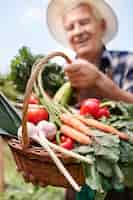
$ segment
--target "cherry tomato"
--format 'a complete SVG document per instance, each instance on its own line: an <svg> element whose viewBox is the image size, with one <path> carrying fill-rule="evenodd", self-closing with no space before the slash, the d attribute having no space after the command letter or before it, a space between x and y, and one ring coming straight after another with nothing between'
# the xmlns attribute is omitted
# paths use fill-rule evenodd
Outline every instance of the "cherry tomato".
<svg viewBox="0 0 133 200"><path fill-rule="evenodd" d="M97 115L97 119L98 119L104 116L104 117L109 118L110 117L110 113L108 108L106 107L102 107L104 108L100 108L98 114Z"/></svg>
<svg viewBox="0 0 133 200"><path fill-rule="evenodd" d="M28 121L33 123L36 124L41 121L44 120L48 120L49 115L47 111L45 109L41 108L28 108L27 117L27 119Z"/></svg>
<svg viewBox="0 0 133 200"><path fill-rule="evenodd" d="M97 99L88 99L84 101L80 108L80 114L83 115L93 115L91 116L96 117L98 112L99 112L100 106L100 101Z"/></svg>
<svg viewBox="0 0 133 200"><path fill-rule="evenodd" d="M66 149L71 150L74 148L74 141L70 138L63 135L61 137L61 142L60 146Z"/></svg>
<svg viewBox="0 0 133 200"><path fill-rule="evenodd" d="M29 104L39 104L39 100L35 94L33 93L32 93L28 101Z"/></svg>

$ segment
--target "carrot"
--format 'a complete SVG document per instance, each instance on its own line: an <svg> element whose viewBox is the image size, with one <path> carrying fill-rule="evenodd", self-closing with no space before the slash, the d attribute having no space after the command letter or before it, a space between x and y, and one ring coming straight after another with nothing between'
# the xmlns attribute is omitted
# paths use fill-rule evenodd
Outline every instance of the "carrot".
<svg viewBox="0 0 133 200"><path fill-rule="evenodd" d="M89 126L94 127L108 133L111 133L119 136L119 138L127 141L129 139L128 135L124 133L119 131L113 127L102 123L94 119L90 119L84 118L84 117L80 115L76 115L77 119L78 119L85 124Z"/></svg>
<svg viewBox="0 0 133 200"><path fill-rule="evenodd" d="M66 114L62 114L60 117L61 121L65 124L72 127L77 130L80 131L86 135L93 136L94 136L94 135L88 126L87 126L79 120L77 119L72 115Z"/></svg>
<svg viewBox="0 0 133 200"><path fill-rule="evenodd" d="M78 142L82 144L91 144L92 142L89 137L78 131L71 127L67 125L62 125L60 130L61 132L62 133L67 136Z"/></svg>

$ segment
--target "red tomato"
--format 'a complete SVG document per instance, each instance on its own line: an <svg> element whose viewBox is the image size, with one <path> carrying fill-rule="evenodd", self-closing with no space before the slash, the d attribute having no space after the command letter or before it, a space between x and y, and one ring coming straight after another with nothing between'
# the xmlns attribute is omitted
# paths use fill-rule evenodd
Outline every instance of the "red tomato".
<svg viewBox="0 0 133 200"><path fill-rule="evenodd" d="M44 120L48 120L49 115L47 111L43 108L28 108L27 117L27 119L28 121L33 123L36 124L41 121Z"/></svg>
<svg viewBox="0 0 133 200"><path fill-rule="evenodd" d="M100 104L100 100L95 98L90 98L87 100L91 101L96 102L94 103Z"/></svg>
<svg viewBox="0 0 133 200"><path fill-rule="evenodd" d="M100 101L97 99L88 99L84 101L80 108L80 114L83 115L93 115L91 116L96 117L98 112L99 112L100 106Z"/></svg>
<svg viewBox="0 0 133 200"><path fill-rule="evenodd" d="M81 106L87 101L92 101L100 105L100 100L95 98L88 98L90 99L82 100L80 101L79 104Z"/></svg>
<svg viewBox="0 0 133 200"><path fill-rule="evenodd" d="M61 142L60 146L66 149L71 150L74 148L74 141L70 138L63 135L62 137L61 135Z"/></svg>
<svg viewBox="0 0 133 200"><path fill-rule="evenodd" d="M35 94L33 93L32 93L28 101L29 104L39 104L39 100Z"/></svg>
<svg viewBox="0 0 133 200"><path fill-rule="evenodd" d="M100 108L98 114L97 115L97 119L103 117L103 116L107 118L111 117L110 116L110 113L108 108L106 107L102 107L104 108Z"/></svg>

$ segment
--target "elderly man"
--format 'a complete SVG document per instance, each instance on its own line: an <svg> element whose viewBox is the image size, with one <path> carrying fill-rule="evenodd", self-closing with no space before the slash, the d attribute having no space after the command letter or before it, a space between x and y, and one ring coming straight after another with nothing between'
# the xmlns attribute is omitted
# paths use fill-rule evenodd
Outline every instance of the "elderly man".
<svg viewBox="0 0 133 200"><path fill-rule="evenodd" d="M118 27L117 19L111 8L102 0L97 1L87 0L80 1L78 0L66 0L68 1L60 0L54 0L49 4L47 17L48 21L48 26L51 32L55 39L65 46L70 47L75 51L77 60L71 65L66 65L66 73L70 80L72 85L77 91L82 98L95 96L109 98L113 100L119 100L130 103L133 103L133 96L130 92L133 90L132 77L133 69L129 69L133 67L133 55L129 55L125 52L121 53L117 52L110 52L105 49L105 45L116 35ZM112 70L112 81L105 75Z"/></svg>
<svg viewBox="0 0 133 200"><path fill-rule="evenodd" d="M133 93L133 54L126 52L118 52L108 51L106 48L106 44L114 38L118 30L118 23L117 18L110 6L106 2L102 0L54 0L49 3L47 11L47 20L49 29L54 38L65 47L70 47L76 53L76 57L75 61L71 64L65 66L66 75L67 75L77 95L79 101L85 98L91 97L108 98L113 100L126 102L129 103L133 103ZM124 200L124 194L121 198L119 194L117 197L119 200L123 198ZM112 197L108 197L107 199L113 199L113 195ZM130 199L126 195L125 200Z"/></svg>

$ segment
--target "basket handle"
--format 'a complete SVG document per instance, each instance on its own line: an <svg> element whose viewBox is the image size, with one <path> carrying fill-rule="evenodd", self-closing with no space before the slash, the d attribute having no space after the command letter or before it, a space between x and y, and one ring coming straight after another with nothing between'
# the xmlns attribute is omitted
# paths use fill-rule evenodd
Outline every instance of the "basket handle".
<svg viewBox="0 0 133 200"><path fill-rule="evenodd" d="M63 57L66 61L66 62L70 64L71 63L72 63L71 59L66 55L62 52L54 52L45 57L41 59L40 60L38 64L36 64L36 65L32 72L27 84L25 93L24 98L24 102L22 112L22 142L21 140L23 148L27 148L28 147L30 142L29 139L27 132L27 118L28 104L28 100L32 92L33 85L40 71L44 65L48 63L49 60L53 58L58 56Z"/></svg>

